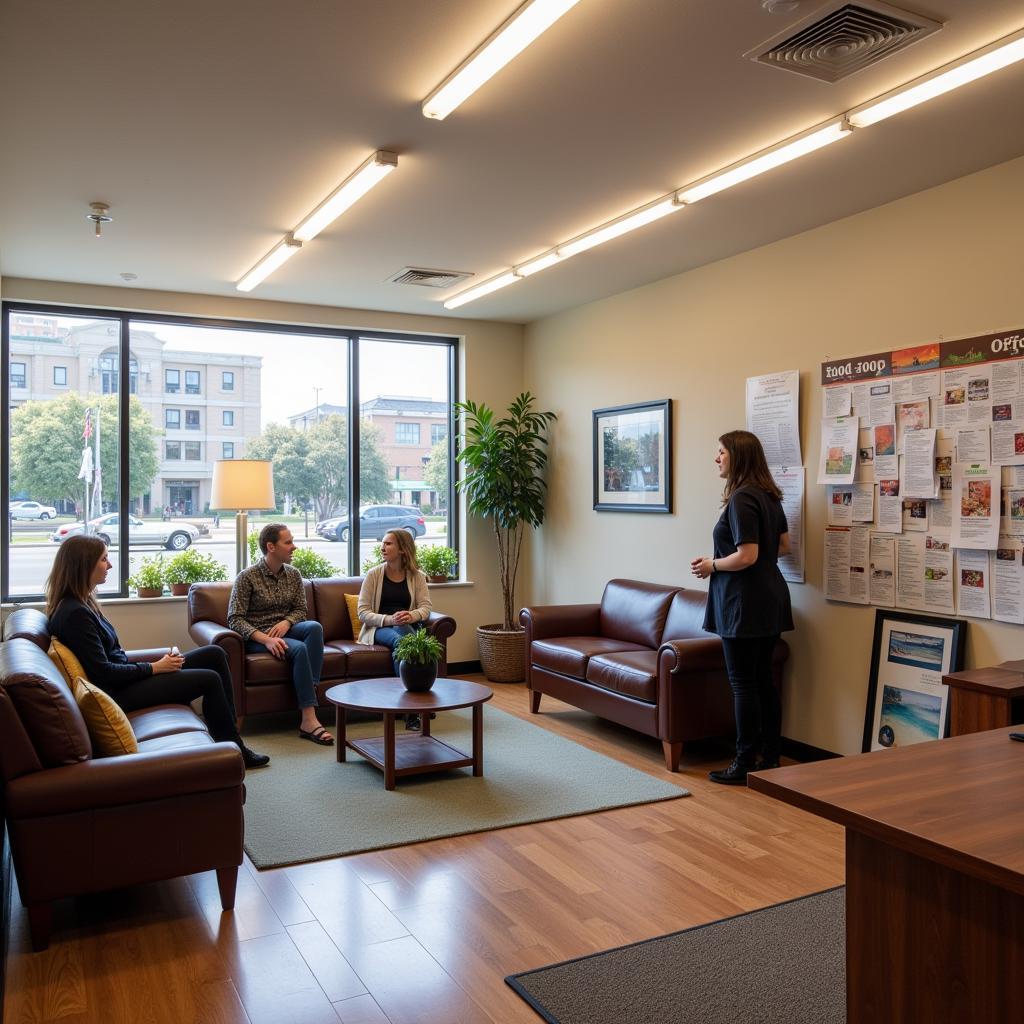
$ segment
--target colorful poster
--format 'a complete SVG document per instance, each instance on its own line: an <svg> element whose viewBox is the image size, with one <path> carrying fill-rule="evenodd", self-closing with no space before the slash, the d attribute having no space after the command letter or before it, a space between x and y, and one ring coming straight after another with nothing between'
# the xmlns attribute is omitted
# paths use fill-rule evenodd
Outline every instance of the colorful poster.
<svg viewBox="0 0 1024 1024"><path fill-rule="evenodd" d="M833 419L823 419L821 423L821 443L817 484L851 484L854 478L858 453L858 420L854 417L838 417Z"/></svg>
<svg viewBox="0 0 1024 1024"><path fill-rule="evenodd" d="M1001 479L1000 468L986 463L972 464L958 462L953 465L952 482L953 522L952 539L954 548L963 549L986 550L995 548L998 542L1001 506Z"/></svg>

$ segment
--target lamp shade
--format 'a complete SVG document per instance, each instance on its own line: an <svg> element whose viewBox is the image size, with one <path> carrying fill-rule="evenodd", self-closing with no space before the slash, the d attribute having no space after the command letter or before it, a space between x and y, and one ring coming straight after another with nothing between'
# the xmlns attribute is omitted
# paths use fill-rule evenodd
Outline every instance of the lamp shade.
<svg viewBox="0 0 1024 1024"><path fill-rule="evenodd" d="M266 460L218 460L214 462L210 508L216 510L273 509L275 504L272 464Z"/></svg>

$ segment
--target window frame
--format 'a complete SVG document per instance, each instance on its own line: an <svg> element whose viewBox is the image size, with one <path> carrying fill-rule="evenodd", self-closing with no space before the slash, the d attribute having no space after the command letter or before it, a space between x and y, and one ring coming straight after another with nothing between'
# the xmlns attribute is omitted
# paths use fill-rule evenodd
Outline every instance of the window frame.
<svg viewBox="0 0 1024 1024"><path fill-rule="evenodd" d="M235 388L235 372L231 371L221 370L221 390L227 392L227 391L234 392ZM227 379L230 378L230 383Z"/></svg>
<svg viewBox="0 0 1024 1024"><path fill-rule="evenodd" d="M222 410L222 427L235 427L234 410Z"/></svg>
<svg viewBox="0 0 1024 1024"><path fill-rule="evenodd" d="M181 430L181 409L175 408L164 408L164 430ZM171 419L172 413L176 421L172 424Z"/></svg>
<svg viewBox="0 0 1024 1024"><path fill-rule="evenodd" d="M197 462L202 462L202 441L182 440L182 461ZM188 454L189 449L195 451L194 457Z"/></svg>
<svg viewBox="0 0 1024 1024"><path fill-rule="evenodd" d="M395 439L394 443L397 445L406 445L412 447L422 447L422 425L417 421L403 421L399 420L395 422ZM399 434L401 428L415 428L415 440L408 440L400 439Z"/></svg>
<svg viewBox="0 0 1024 1024"><path fill-rule="evenodd" d="M28 362L18 362L16 363L10 363L11 371L10 375L11 381L10 388L27 389L27 385ZM13 370L13 366L21 366L21 372L15 376ZM12 383L15 379L20 380L19 384ZM5 359L5 366L9 364Z"/></svg>
<svg viewBox="0 0 1024 1024"><path fill-rule="evenodd" d="M184 426L184 430L201 430L201 411L198 409L185 409Z"/></svg>
<svg viewBox="0 0 1024 1024"><path fill-rule="evenodd" d="M235 442L226 442L222 441L222 445L221 460L235 460ZM230 448L230 454L227 453Z"/></svg>
<svg viewBox="0 0 1024 1024"><path fill-rule="evenodd" d="M67 387L68 383L67 366L59 365L52 365L52 387ZM61 371L63 375L63 380L61 381L57 379L58 371Z"/></svg>
<svg viewBox="0 0 1024 1024"><path fill-rule="evenodd" d="M185 370L184 394L188 395L201 395L201 371L195 370ZM195 377L195 384L190 383L191 377Z"/></svg>
<svg viewBox="0 0 1024 1024"><path fill-rule="evenodd" d="M447 363L449 487L447 532L450 546L456 547L460 531L460 512L456 485L461 468L458 462L454 403L462 398L459 389L458 360L460 337L453 335L437 335L306 324L300 321L284 323L215 318L117 309L9 300L0 302L0 462L9 466L11 404L10 323L12 315L80 317L93 319L118 326L118 398L119 408L118 513L128 517L129 511L129 402L140 370L131 355L131 324L160 324L325 338L341 343L339 361L347 362L347 408L357 410L361 408L359 369L360 343L389 342L421 345L444 349ZM358 433L361 416L348 416L349 481L347 514L352 527L348 551L348 574L360 575L359 534L359 452ZM18 604L40 602L44 596L41 590L35 594L10 594L10 562L11 522L5 515L0 520L0 601ZM129 558L118 558L118 589L102 594L99 601L129 598ZM10 475L0 471L0 507L8 507L10 500Z"/></svg>
<svg viewBox="0 0 1024 1024"><path fill-rule="evenodd" d="M181 450L182 441L178 440L168 440L164 439L164 461L181 461L182 457ZM176 447L177 451L177 455L172 455L169 453L169 449L172 445Z"/></svg>
<svg viewBox="0 0 1024 1024"><path fill-rule="evenodd" d="M181 373L180 369L164 367L164 394L177 394L181 393ZM173 384L171 378L172 373L174 376Z"/></svg>

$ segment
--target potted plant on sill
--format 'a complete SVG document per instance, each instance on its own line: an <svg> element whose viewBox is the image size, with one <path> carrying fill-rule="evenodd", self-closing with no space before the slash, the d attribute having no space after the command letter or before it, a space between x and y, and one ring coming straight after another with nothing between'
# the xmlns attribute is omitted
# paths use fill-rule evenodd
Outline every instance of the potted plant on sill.
<svg viewBox="0 0 1024 1024"><path fill-rule="evenodd" d="M135 573L128 580L129 585L135 588L140 598L148 598L161 597L163 593L165 580L165 568L163 556L143 557Z"/></svg>
<svg viewBox="0 0 1024 1024"><path fill-rule="evenodd" d="M458 554L452 548L442 545L421 547L417 549L417 559L420 568L431 583L445 583L453 576L458 563Z"/></svg>
<svg viewBox="0 0 1024 1024"><path fill-rule="evenodd" d="M437 677L437 666L443 655L442 643L432 634L425 629L421 628L401 637L395 647L395 657L399 664L400 677L406 689L411 692L425 692L431 689Z"/></svg>
<svg viewBox="0 0 1024 1024"><path fill-rule="evenodd" d="M465 430L465 442L456 457L464 466L464 476L456 486L467 498L469 512L491 520L497 542L504 617L502 623L478 626L477 635L482 667L489 680L497 682L517 682L525 677L525 633L515 619L514 593L525 527L539 527L545 516L546 484L542 475L547 462L547 429L557 417L553 412L535 412L533 395L525 391L512 402L505 418L496 421L492 409L469 401L454 405Z"/></svg>
<svg viewBox="0 0 1024 1024"><path fill-rule="evenodd" d="M200 553L193 547L179 553L170 558L165 567L165 580L169 584L172 595L181 596L187 594L192 583L226 581L228 577L227 568L212 555Z"/></svg>

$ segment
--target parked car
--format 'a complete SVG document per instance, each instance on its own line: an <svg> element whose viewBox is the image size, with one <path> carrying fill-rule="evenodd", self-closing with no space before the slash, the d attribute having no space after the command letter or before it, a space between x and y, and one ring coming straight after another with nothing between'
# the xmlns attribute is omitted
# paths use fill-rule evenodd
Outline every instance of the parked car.
<svg viewBox="0 0 1024 1024"><path fill-rule="evenodd" d="M177 551L186 550L200 535L200 530L193 524L179 521L165 522L147 522L129 515L129 541L132 546L157 545ZM119 542L119 513L109 513L89 521L90 532L100 538L109 546L117 546ZM84 526L81 522L59 527L52 535L52 541L59 543L74 535L83 533Z"/></svg>
<svg viewBox="0 0 1024 1024"><path fill-rule="evenodd" d="M422 536L426 531L425 520L419 509L411 506L387 505L372 505L364 507L360 510L359 529L361 539L381 540L387 532L400 529L407 531L414 537ZM330 541L348 541L350 532L349 517L346 515L322 521L316 525L315 530L318 535Z"/></svg>
<svg viewBox="0 0 1024 1024"><path fill-rule="evenodd" d="M16 501L9 504L9 514L11 519L38 520L48 520L57 517L57 511L55 507L43 505L34 501Z"/></svg>

